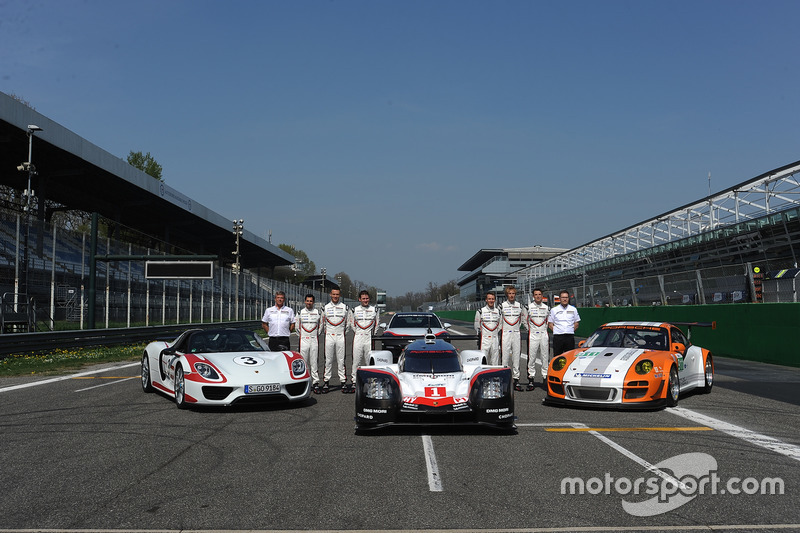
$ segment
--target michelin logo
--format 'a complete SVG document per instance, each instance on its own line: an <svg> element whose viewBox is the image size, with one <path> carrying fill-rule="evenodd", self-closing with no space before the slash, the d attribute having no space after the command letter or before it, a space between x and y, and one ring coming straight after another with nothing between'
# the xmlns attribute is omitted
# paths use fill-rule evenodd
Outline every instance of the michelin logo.
<svg viewBox="0 0 800 533"><path fill-rule="evenodd" d="M589 373L576 373L575 375L576 377L591 378L612 378L611 374Z"/></svg>

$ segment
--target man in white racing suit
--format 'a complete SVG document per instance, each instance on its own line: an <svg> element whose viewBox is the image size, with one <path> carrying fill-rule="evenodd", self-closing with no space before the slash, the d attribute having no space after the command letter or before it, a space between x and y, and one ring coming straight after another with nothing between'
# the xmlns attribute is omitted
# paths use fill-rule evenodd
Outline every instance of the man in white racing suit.
<svg viewBox="0 0 800 533"><path fill-rule="evenodd" d="M528 343L528 381L527 390L533 390L537 362L540 366L543 384L546 390L547 376L549 364L549 341L547 321L550 311L549 306L543 302L543 294L541 289L533 289L533 301L529 304L527 313Z"/></svg>
<svg viewBox="0 0 800 533"><path fill-rule="evenodd" d="M370 306L370 296L368 291L362 290L359 294L359 300L362 305L357 306L352 310L351 315L350 329L354 332L352 369L351 374L351 379L355 380L356 373L358 366L369 364L369 357L372 346L372 336L377 333L378 327L379 315L375 306ZM351 383L347 390L343 389L343 392L355 392L354 383Z"/></svg>
<svg viewBox="0 0 800 533"><path fill-rule="evenodd" d="M520 329L526 325L527 315L525 307L516 301L516 289L512 286L507 286L505 290L506 300L499 307L502 319L501 326L501 342L502 362L503 366L511 367L514 386L517 391L523 390L519 383L520 373L519 369L520 357Z"/></svg>
<svg viewBox="0 0 800 533"><path fill-rule="evenodd" d="M330 388L329 382L332 375L333 360L336 359L339 378L343 389L346 385L345 358L345 336L349 321L350 312L346 305L340 301L340 289L331 289L330 294L331 301L324 306L322 320L325 333L325 361L323 393L329 392Z"/></svg>
<svg viewBox="0 0 800 533"><path fill-rule="evenodd" d="M499 309L495 306L496 296L488 292L485 298L486 305L476 312L474 323L474 327L479 336L479 349L484 352L489 365L500 365L499 340L499 329L501 321L501 317Z"/></svg>
<svg viewBox="0 0 800 533"><path fill-rule="evenodd" d="M296 316L296 326L295 328L299 335L299 351L302 357L307 361L310 371L312 382L313 392L319 394L321 391L319 375L318 354L319 343L318 338L320 330L322 314L319 309L315 308L315 298L313 294L306 294L304 301L305 306Z"/></svg>

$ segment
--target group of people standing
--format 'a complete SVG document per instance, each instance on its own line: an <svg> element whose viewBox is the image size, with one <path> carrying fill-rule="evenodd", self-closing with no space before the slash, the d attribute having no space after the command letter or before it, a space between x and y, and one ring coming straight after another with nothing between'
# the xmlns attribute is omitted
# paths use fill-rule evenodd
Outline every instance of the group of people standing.
<svg viewBox="0 0 800 533"><path fill-rule="evenodd" d="M550 359L548 329L553 331L553 355L556 356L575 348L574 334L579 325L580 317L576 308L569 304L569 291L563 290L559 295L559 304L551 309L544 301L542 289L533 289L533 299L527 307L516 300L516 290L512 285L505 288L506 299L498 307L495 294L489 292L485 298L486 305L475 313L474 327L479 337L479 348L486 356L488 364L511 367L515 390L520 391L524 390L520 384L520 346L522 329L527 329L528 339L527 390L533 390L537 364L540 368L544 388L546 388L547 372Z"/></svg>
<svg viewBox="0 0 800 533"><path fill-rule="evenodd" d="M351 309L341 302L340 289L331 289L329 302L321 310L316 307L313 293L305 296L303 309L297 313L285 304L285 293L279 291L275 297L275 305L267 309L262 318L262 327L269 337L269 350L274 351L288 350L290 333L297 331L300 339L300 353L310 365L313 393L329 393L335 360L342 393L355 393L354 379L358 367L369 362L372 339L379 329L379 310L371 305L369 292L363 289L359 294L359 305ZM550 346L548 329L553 331L553 356L575 348L574 334L579 325L580 317L576 308L569 304L569 292L565 290L559 294L559 304L551 308L544 302L542 289L533 289L532 300L527 307L516 300L516 288L510 286L505 289L506 299L498 307L495 294L489 292L485 298L486 305L476 312L474 326L479 338L479 346L486 356L488 365L503 365L511 368L515 391L524 390L520 384L521 329L526 329L528 336L527 390L533 390L538 365L545 388L550 357ZM352 370L348 381L345 366L345 336L348 331L354 332ZM325 345L324 375L321 385L318 366L319 335L324 333Z"/></svg>
<svg viewBox="0 0 800 533"><path fill-rule="evenodd" d="M337 364L338 375L343 393L355 393L355 387L353 382L358 366L368 363L373 335L377 333L379 326L379 312L375 306L370 305L371 298L367 290L362 290L359 294L359 305L350 310L341 300L340 289L331 289L330 300L322 310L315 307L315 298L313 294L305 295L304 306L296 316L292 309L285 306L285 294L281 291L276 293L274 306L267 309L262 318L262 327L269 336L269 347L271 351L289 350L289 336L293 331L297 331L300 339L299 351L310 367L313 392L317 394L329 392L334 360ZM347 379L345 367L345 336L348 330L354 332L351 380ZM325 344L325 356L323 380L321 386L318 364L320 334L324 334Z"/></svg>

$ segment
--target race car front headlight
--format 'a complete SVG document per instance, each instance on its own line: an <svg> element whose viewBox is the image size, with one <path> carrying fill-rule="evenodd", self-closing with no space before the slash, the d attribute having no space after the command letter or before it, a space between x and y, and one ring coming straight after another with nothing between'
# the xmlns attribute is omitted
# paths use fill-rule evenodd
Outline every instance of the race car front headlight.
<svg viewBox="0 0 800 533"><path fill-rule="evenodd" d="M220 376L212 366L208 364L200 362L194 364L195 371L201 376L206 379L211 380L219 380Z"/></svg>
<svg viewBox="0 0 800 533"><path fill-rule="evenodd" d="M500 377L493 377L483 381L481 385L481 395L483 399L498 399L503 397L503 386Z"/></svg>
<svg viewBox="0 0 800 533"><path fill-rule="evenodd" d="M635 372L638 374L643 375L647 374L652 371L653 367L653 362L649 360L642 360L635 365Z"/></svg>
<svg viewBox="0 0 800 533"><path fill-rule="evenodd" d="M378 400L386 400L391 399L391 381L389 378L379 377L368 377L365 382L364 386L365 396L368 398Z"/></svg>
<svg viewBox="0 0 800 533"><path fill-rule="evenodd" d="M293 376L298 377L304 375L306 372L306 362L302 359L296 359L292 361L292 372Z"/></svg>
<svg viewBox="0 0 800 533"><path fill-rule="evenodd" d="M567 359L565 357L561 356L557 358L552 362L552 369L555 371L560 371L565 367L567 363Z"/></svg>

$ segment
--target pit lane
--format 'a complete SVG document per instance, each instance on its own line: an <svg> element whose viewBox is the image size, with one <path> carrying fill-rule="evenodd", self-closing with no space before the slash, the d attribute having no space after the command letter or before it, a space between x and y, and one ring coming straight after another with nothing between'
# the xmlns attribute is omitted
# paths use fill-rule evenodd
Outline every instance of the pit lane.
<svg viewBox="0 0 800 533"><path fill-rule="evenodd" d="M353 396L337 392L314 397L304 406L179 411L166 397L141 393L137 366L116 365L102 372L28 386L31 378L0 382L0 409L2 432L0 523L1 529L272 530L493 530L544 531L661 530L671 527L689 531L743 527L752 531L778 530L780 524L800 530L800 459L763 445L775 441L791 453L800 446L797 390L800 370L718 358L716 387L710 395L695 394L682 398L678 409L701 415L709 420L685 418L675 411L623 412L560 408L541 405L542 388L516 394L517 436L478 429L450 428L398 428L357 437L353 431ZM653 466L690 453L705 453L716 460L716 473L722 480L782 478L785 494L700 494L671 511L652 516L634 516L622 509L622 501L636 498L618 493L613 483L623 478L633 481L653 475ZM612 480L608 493L562 494L563 479ZM459 348L474 347L474 341L455 341ZM729 424L713 427L708 420Z"/></svg>

